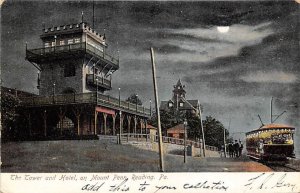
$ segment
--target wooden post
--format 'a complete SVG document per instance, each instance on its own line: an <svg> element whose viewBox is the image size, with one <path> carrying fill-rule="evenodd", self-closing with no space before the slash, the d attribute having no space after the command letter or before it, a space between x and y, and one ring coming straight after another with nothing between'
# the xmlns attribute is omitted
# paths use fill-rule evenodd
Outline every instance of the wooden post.
<svg viewBox="0 0 300 193"><path fill-rule="evenodd" d="M77 134L79 137L80 133L80 117L82 109L83 108L78 107L80 108L75 107L75 109L73 109L73 112L76 117L77 121Z"/></svg>
<svg viewBox="0 0 300 193"><path fill-rule="evenodd" d="M122 117L122 113L123 112L119 111L119 115L120 119L119 122L120 120L119 127L119 144L123 144L122 143L121 139L122 140L121 134L122 136L122 126L123 118L124 114Z"/></svg>
<svg viewBox="0 0 300 193"><path fill-rule="evenodd" d="M131 120L131 116L127 115L128 126L128 130L127 133L130 133L130 128Z"/></svg>
<svg viewBox="0 0 300 193"><path fill-rule="evenodd" d="M97 135L97 121L98 113L95 109L94 120L94 135Z"/></svg>
<svg viewBox="0 0 300 193"><path fill-rule="evenodd" d="M152 67L153 83L154 87L155 103L157 117L158 127L158 133L159 141L158 139L159 149L160 165L160 169L162 173L164 170L164 163L163 150L162 135L161 130L160 113L158 105L158 95L157 88L156 75L156 71L154 59L154 53L153 48L150 48L151 57Z"/></svg>
<svg viewBox="0 0 300 193"><path fill-rule="evenodd" d="M44 127L44 135L46 138L47 134L47 112L45 109L43 113Z"/></svg>
<svg viewBox="0 0 300 193"><path fill-rule="evenodd" d="M28 113L28 122L29 132L29 136L32 136L31 125L31 115L29 111Z"/></svg>
<svg viewBox="0 0 300 193"><path fill-rule="evenodd" d="M137 133L136 131L137 119L135 115L134 118L134 133L135 137Z"/></svg>
<svg viewBox="0 0 300 193"><path fill-rule="evenodd" d="M113 135L117 134L116 133L115 131L116 125L116 115L114 114L112 115L113 121Z"/></svg>
<svg viewBox="0 0 300 193"><path fill-rule="evenodd" d="M79 137L80 134L80 114L79 114L76 116L77 120L77 133Z"/></svg>
<svg viewBox="0 0 300 193"><path fill-rule="evenodd" d="M104 123L104 135L106 135L106 131L107 133L106 129L107 131L107 124L106 126L107 120L107 114L105 113L103 113Z"/></svg>
<svg viewBox="0 0 300 193"><path fill-rule="evenodd" d="M60 107L59 112L60 127L60 134L62 135L63 124L63 120L65 115L65 113L62 109L62 107Z"/></svg>
<svg viewBox="0 0 300 193"><path fill-rule="evenodd" d="M143 123L141 118L140 121L140 126L141 132L139 133L143 134Z"/></svg>

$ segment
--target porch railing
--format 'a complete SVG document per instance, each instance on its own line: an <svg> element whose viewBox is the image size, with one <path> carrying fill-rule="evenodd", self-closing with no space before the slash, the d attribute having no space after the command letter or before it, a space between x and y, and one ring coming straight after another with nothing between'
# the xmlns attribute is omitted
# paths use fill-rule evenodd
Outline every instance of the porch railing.
<svg viewBox="0 0 300 193"><path fill-rule="evenodd" d="M84 103L95 103L96 105L96 100L98 105L104 106L110 108L127 112L135 113L143 115L150 116L150 109L145 108L145 107L128 102L124 101L120 101L116 98L106 95L100 93L96 94L96 92L92 92L90 93L70 94L66 94L47 96L40 96L28 97L20 98L21 102L21 106L36 106L51 105L56 104L61 105L65 104Z"/></svg>

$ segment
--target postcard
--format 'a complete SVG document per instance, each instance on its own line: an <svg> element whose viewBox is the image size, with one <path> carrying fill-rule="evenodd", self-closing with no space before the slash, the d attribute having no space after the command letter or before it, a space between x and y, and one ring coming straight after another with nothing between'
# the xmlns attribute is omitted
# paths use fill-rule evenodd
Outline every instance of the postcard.
<svg viewBox="0 0 300 193"><path fill-rule="evenodd" d="M300 136L299 107L300 99L299 34L298 22L299 16L299 4L295 1L96 1L50 1L28 1L8 0L1 3L1 193L68 192L145 192L149 193L190 192L300 192Z"/></svg>

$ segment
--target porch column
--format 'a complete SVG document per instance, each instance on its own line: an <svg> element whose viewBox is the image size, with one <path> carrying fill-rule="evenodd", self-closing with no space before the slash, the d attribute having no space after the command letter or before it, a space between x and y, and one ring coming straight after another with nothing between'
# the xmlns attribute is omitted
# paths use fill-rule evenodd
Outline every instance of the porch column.
<svg viewBox="0 0 300 193"><path fill-rule="evenodd" d="M76 106L73 110L73 112L76 118L77 122L77 134L79 137L80 133L80 117L82 109L80 108L76 108Z"/></svg>
<svg viewBox="0 0 300 193"><path fill-rule="evenodd" d="M116 125L116 115L114 114L112 114L113 122L113 135L117 134L116 133L115 131Z"/></svg>
<svg viewBox="0 0 300 193"><path fill-rule="evenodd" d="M47 112L45 109L43 113L44 129L44 135L46 138L47 134Z"/></svg>
<svg viewBox="0 0 300 193"><path fill-rule="evenodd" d="M140 126L141 132L139 133L143 134L143 121L144 120L140 119Z"/></svg>
<svg viewBox="0 0 300 193"><path fill-rule="evenodd" d="M119 127L119 140L118 138L119 144L122 144L122 136L121 136L123 132L122 129L123 122L124 116L124 114L123 116L121 111L119 111L119 119L120 117L119 122L120 120Z"/></svg>
<svg viewBox="0 0 300 193"><path fill-rule="evenodd" d="M32 136L31 125L31 114L32 113L28 112L28 124L29 132L29 136Z"/></svg>
<svg viewBox="0 0 300 193"><path fill-rule="evenodd" d="M137 122L137 118L138 117L134 116L134 134L138 133L136 131Z"/></svg>
<svg viewBox="0 0 300 193"><path fill-rule="evenodd" d="M143 119L144 123L145 132L146 136L145 135L146 141L148 140L148 136L147 125L147 119Z"/></svg>
<svg viewBox="0 0 300 193"><path fill-rule="evenodd" d="M128 127L128 131L126 132L130 133L130 128L131 120L131 116L129 115L127 115Z"/></svg>
<svg viewBox="0 0 300 193"><path fill-rule="evenodd" d="M97 121L98 113L95 109L94 120L94 135L97 135Z"/></svg>
<svg viewBox="0 0 300 193"><path fill-rule="evenodd" d="M104 123L104 135L106 135L107 125L106 126L107 122L107 114L105 113L103 113Z"/></svg>
<svg viewBox="0 0 300 193"><path fill-rule="evenodd" d="M60 135L62 135L63 123L63 118L64 120L65 113L62 109L62 107L60 107L59 112L60 127Z"/></svg>
<svg viewBox="0 0 300 193"><path fill-rule="evenodd" d="M147 134L148 134L147 131L147 119L144 119L145 132Z"/></svg>

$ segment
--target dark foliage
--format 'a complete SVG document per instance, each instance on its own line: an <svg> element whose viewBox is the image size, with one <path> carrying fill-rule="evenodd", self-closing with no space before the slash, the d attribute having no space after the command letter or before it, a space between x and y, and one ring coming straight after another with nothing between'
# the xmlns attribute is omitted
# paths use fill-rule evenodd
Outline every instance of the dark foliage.
<svg viewBox="0 0 300 193"><path fill-rule="evenodd" d="M11 93L7 92L2 92L1 95L1 115L2 133L2 137L5 138L10 137L8 136L13 135L14 128L16 124L16 119L17 121L18 115L16 109L20 102L18 98L18 97Z"/></svg>
<svg viewBox="0 0 300 193"><path fill-rule="evenodd" d="M126 100L128 102L135 104L142 105L142 101L138 98L138 95L134 93L135 94L131 94Z"/></svg>

